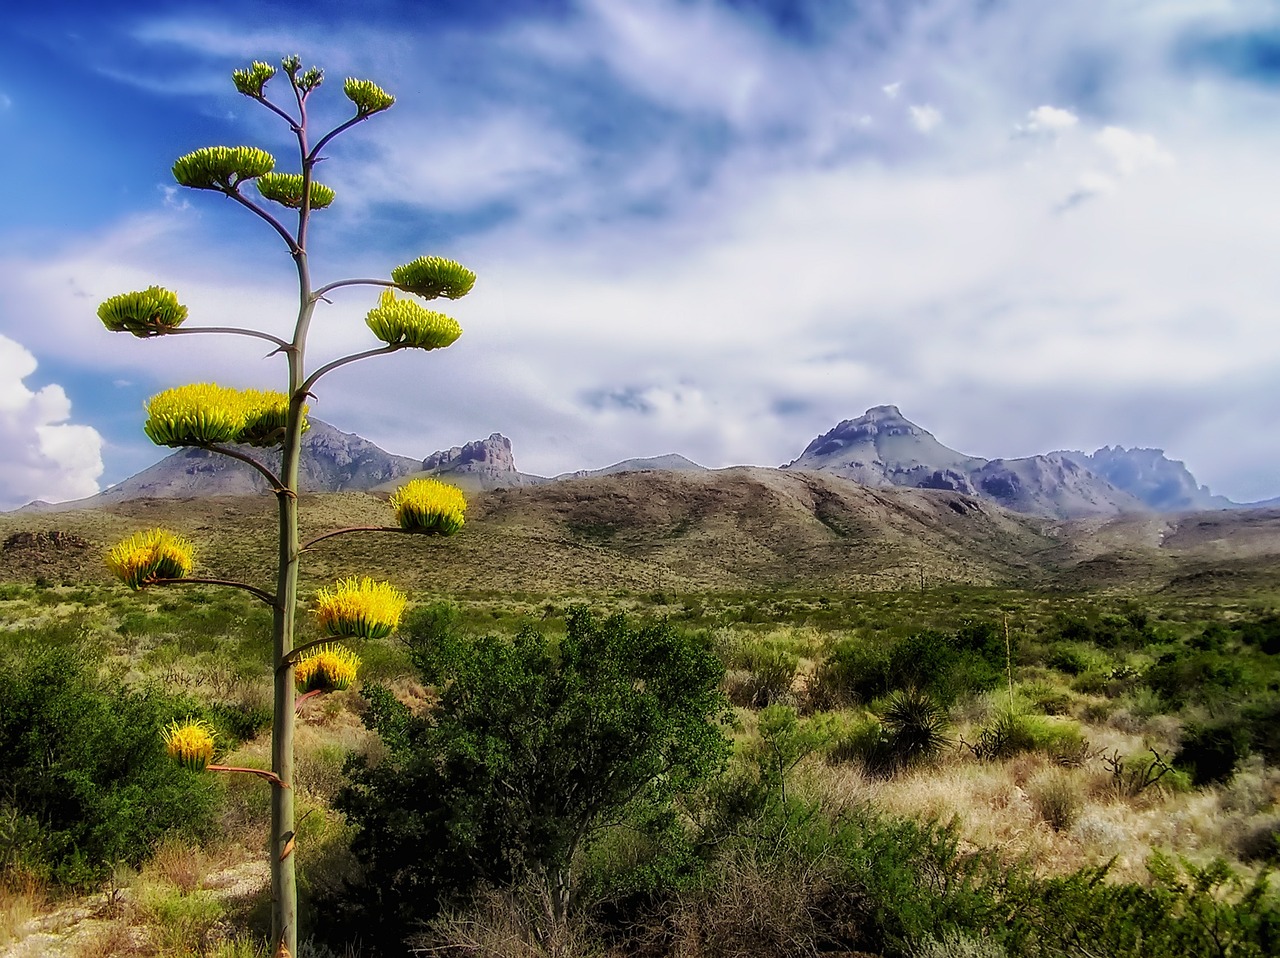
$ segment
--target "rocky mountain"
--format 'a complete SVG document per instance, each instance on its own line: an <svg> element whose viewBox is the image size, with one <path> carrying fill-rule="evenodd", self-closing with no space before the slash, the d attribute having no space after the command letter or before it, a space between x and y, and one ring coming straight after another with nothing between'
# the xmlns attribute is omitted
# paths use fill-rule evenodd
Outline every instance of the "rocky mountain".
<svg viewBox="0 0 1280 958"><path fill-rule="evenodd" d="M373 488L379 492L389 492L406 478L430 477L451 483L469 492L508 488L523 488L547 482L546 478L522 473L516 468L510 439L498 433L494 433L484 440L478 440L433 453L424 459L411 474Z"/></svg>
<svg viewBox="0 0 1280 958"><path fill-rule="evenodd" d="M135 475L93 497L73 503L63 503L53 508L88 507L145 498L179 498L222 495L247 495L266 492L266 480L248 465L224 456L198 449L182 449ZM369 489L377 485L409 474L422 468L419 460L393 455L357 435L343 432L320 420L310 419L310 427L303 437L300 467L300 484L304 490L328 492ZM241 451L260 459L273 468L278 464L278 452L244 447Z"/></svg>
<svg viewBox="0 0 1280 958"><path fill-rule="evenodd" d="M940 444L932 434L906 419L895 405L873 407L857 419L843 421L832 430L812 441L798 458L781 469L830 472L872 487L900 486L954 491L988 500L1015 511L1057 518L1118 514L1149 509L1142 499L1120 488L1076 459L1073 454L1058 453L1015 459L986 460L961 453Z"/></svg>
<svg viewBox="0 0 1280 958"><path fill-rule="evenodd" d="M1105 446L1090 454L1070 450L1052 454L1071 460L1134 496L1156 511L1167 512L1231 508L1237 505L1225 497L1212 494L1207 486L1199 484L1182 461L1170 460L1160 448L1130 448Z"/></svg>
<svg viewBox="0 0 1280 958"><path fill-rule="evenodd" d="M555 480L587 478L631 472L650 471L706 471L706 467L700 465L679 454L666 454L661 456L627 459L599 469L574 471L556 476Z"/></svg>

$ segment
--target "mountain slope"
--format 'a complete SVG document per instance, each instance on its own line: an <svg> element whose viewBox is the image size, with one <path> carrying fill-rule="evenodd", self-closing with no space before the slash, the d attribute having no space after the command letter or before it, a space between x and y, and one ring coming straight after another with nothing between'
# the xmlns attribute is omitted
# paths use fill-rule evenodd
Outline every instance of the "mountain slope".
<svg viewBox="0 0 1280 958"><path fill-rule="evenodd" d="M648 471L706 471L705 467L681 455L672 453L659 456L627 459L599 469L591 470L581 470L557 475L554 480L589 478L629 472Z"/></svg>
<svg viewBox="0 0 1280 958"><path fill-rule="evenodd" d="M833 473L870 486L901 486L955 491L995 502L1004 507L1029 514L1058 518L1142 511L1148 508L1139 498L1120 489L1067 454L992 460L969 456L940 444L932 434L903 417L895 405L873 407L856 420L847 420L809 444L799 458L780 468Z"/></svg>
<svg viewBox="0 0 1280 958"><path fill-rule="evenodd" d="M1161 449L1141 448L1126 449L1118 445L1114 447L1105 446L1090 454L1074 451L1051 454L1068 458L1134 496L1151 508L1161 512L1230 508L1236 505L1224 496L1213 495L1207 486L1200 485L1182 461L1169 459Z"/></svg>
<svg viewBox="0 0 1280 958"><path fill-rule="evenodd" d="M78 504L92 505L144 498L184 498L198 496L247 495L267 492L266 480L248 465L221 455L198 449L182 449L132 477ZM343 432L320 420L310 419L310 429L303 435L300 465L300 484L304 491L333 492L349 490L364 490L420 469L421 461L391 454L359 436ZM243 451L276 469L279 459L278 451L243 447ZM55 508L62 509L77 503L63 503Z"/></svg>

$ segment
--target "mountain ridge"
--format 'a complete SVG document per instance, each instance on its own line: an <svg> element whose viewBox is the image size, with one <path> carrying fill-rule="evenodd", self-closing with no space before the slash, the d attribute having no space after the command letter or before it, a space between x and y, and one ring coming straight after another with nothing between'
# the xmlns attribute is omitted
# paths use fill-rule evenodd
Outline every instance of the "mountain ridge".
<svg viewBox="0 0 1280 958"><path fill-rule="evenodd" d="M1199 484L1182 461L1169 459L1159 448L1104 446L1092 453L1069 449L1014 459L986 459L956 451L939 442L931 432L905 418L895 404L870 407L861 417L844 420L809 443L797 458L779 467L779 471L830 473L872 488L893 487L955 492L1022 513L1060 519L1148 512L1166 513L1243 507ZM627 459L599 469L570 471L550 478L523 473L516 468L511 441L500 433L433 453L421 460L391 454L359 436L315 419L303 439L301 478L304 491L366 491L385 494L407 479L429 476L453 483L470 492L521 488L642 471L706 472L710 470L679 454ZM200 449L182 449L91 498L56 504L33 500L22 511L62 511L135 499L250 494L266 491L266 481L247 465ZM1280 500L1269 500L1247 506L1265 507ZM260 458L262 450L245 450Z"/></svg>

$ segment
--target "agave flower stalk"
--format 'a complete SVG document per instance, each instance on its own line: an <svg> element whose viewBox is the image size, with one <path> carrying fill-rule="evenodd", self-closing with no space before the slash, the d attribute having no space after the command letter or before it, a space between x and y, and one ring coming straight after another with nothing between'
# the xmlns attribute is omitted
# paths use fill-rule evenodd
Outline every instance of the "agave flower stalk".
<svg viewBox="0 0 1280 958"><path fill-rule="evenodd" d="M113 297L98 312L106 328L146 338L183 333L231 333L269 340L288 366L284 391L232 390L207 382L158 393L147 404L146 434L159 445L202 447L245 462L267 478L277 499L278 555L274 591L243 583L192 578L190 551L153 531L112 549L107 564L131 587L186 582L216 583L246 589L271 605L274 696L271 771L211 765L212 738L207 747L197 725L171 730L165 744L181 760L216 771L245 771L271 781L272 953L297 954L297 895L294 860L293 747L297 684L338 688L353 680L359 658L335 645L294 645L301 546L298 531L299 460L311 389L320 377L348 363L405 348L436 349L450 345L462 331L455 320L395 295L394 289L422 299L457 299L472 289L475 274L452 260L426 255L394 269L388 279L339 279L315 288L308 256L310 214L334 202L334 191L313 179L314 167L333 138L393 106L396 98L369 80L347 78L342 88L355 113L312 142L308 111L308 99L323 84L324 72L288 55L277 68L261 60L233 73L234 88L284 121L297 142L297 169L277 171L275 156L253 146L204 146L177 159L172 175L181 186L223 194L261 219L280 237L296 268L299 307L288 339L259 330L220 326L186 327L187 311L172 293L159 287ZM370 310L369 326L383 345L306 370L307 336L317 304L339 289L360 286L385 288L381 301ZM406 597L388 584L352 578L316 595L317 613L325 630L334 637L387 635L399 621ZM461 493L406 491L394 503L398 524L385 530L449 533L462 526ZM274 472L240 446L279 446L280 468ZM268 87L281 72L289 88L282 105L270 99ZM283 207L292 222L288 224L262 203ZM349 530L339 530L314 538L307 546ZM244 188L252 181L257 197Z"/></svg>

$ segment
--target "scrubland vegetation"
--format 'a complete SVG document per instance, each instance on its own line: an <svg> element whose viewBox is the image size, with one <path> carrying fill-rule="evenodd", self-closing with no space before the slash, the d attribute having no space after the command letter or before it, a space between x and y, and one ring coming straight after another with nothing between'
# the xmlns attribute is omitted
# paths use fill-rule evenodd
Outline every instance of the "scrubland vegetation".
<svg viewBox="0 0 1280 958"><path fill-rule="evenodd" d="M296 788L303 955L601 955L704 956L862 954L893 956L1108 955L1271 955L1280 950L1280 891L1270 873L1280 860L1280 620L1273 597L1133 596L939 588L921 593L799 594L421 595L398 635L357 644L363 662L357 687L308 699L299 709ZM0 662L7 688L0 700L0 937L10 954L255 956L267 954L266 781L193 772L167 759L160 734L171 720L199 717L216 729L217 761L260 769L269 765L268 613L247 597L197 588L130 595L115 587L11 584L0 589Z"/></svg>

